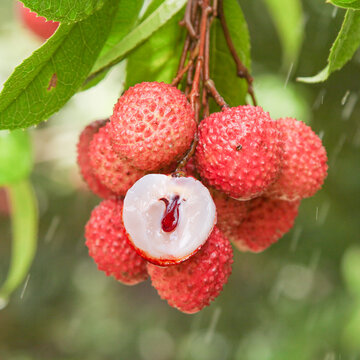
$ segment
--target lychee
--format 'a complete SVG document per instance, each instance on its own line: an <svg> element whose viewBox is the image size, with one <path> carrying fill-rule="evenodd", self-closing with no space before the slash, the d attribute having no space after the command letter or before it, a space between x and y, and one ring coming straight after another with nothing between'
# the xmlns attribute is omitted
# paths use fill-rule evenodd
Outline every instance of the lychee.
<svg viewBox="0 0 360 360"><path fill-rule="evenodd" d="M287 232L291 229L298 213L298 208L300 204L300 201L295 201L291 202L282 200L260 197L250 201L248 214L242 223L238 228L235 234L236 238L232 241L239 250L244 251L261 252L277 241Z"/></svg>
<svg viewBox="0 0 360 360"><path fill-rule="evenodd" d="M226 109L221 112L211 114L200 123L199 130L199 141L196 151L196 158L197 168L201 176L207 183L224 192L231 197L243 200L248 200L262 194L277 178L280 171L283 149L283 141L276 122L272 121L268 113L263 111L261 107L251 106L240 106Z"/></svg>
<svg viewBox="0 0 360 360"><path fill-rule="evenodd" d="M85 128L80 135L78 144L77 145L77 151L78 153L77 160L81 174L84 180L92 192L102 198L107 198L113 194L99 179L94 173L93 168L90 163L89 152L89 147L94 135L98 132L100 128L106 124L108 120L99 120L93 122L87 126Z"/></svg>
<svg viewBox="0 0 360 360"><path fill-rule="evenodd" d="M108 132L109 123L101 129L94 136L89 148L90 162L94 172L98 179L113 192L118 195L123 196L125 195L127 190L140 178L145 175L145 172L130 166L128 160L120 159L112 149Z"/></svg>
<svg viewBox="0 0 360 360"><path fill-rule="evenodd" d="M327 175L327 157L325 148L323 147L321 139L313 132L311 128L304 123L292 118L283 118L276 121L283 133L284 139L284 151L282 169L279 177L275 183L268 189L267 194L272 197L290 201L313 196L321 187Z"/></svg>
<svg viewBox="0 0 360 360"><path fill-rule="evenodd" d="M85 232L86 244L89 249L89 254L98 266L98 269L104 271L108 276L112 276L124 284L131 285L139 283L147 278L146 262L142 257L137 254L128 241L127 236L122 220L122 215L123 201L120 199L112 198L103 201L93 210L90 219L86 225Z"/></svg>
<svg viewBox="0 0 360 360"><path fill-rule="evenodd" d="M185 313L196 313L206 306L219 295L223 287L231 273L231 267L233 260L233 254L231 245L224 235L215 227L204 246L193 256L183 263L166 267L161 267L148 263L148 271L153 285L157 290L161 298L168 301L169 305L176 308Z"/></svg>
<svg viewBox="0 0 360 360"><path fill-rule="evenodd" d="M129 160L134 167L148 171L152 171L164 168L181 158L192 143L196 129L196 125L192 108L186 97L180 90L165 83L151 82L143 82L128 89L119 99L114 108L109 131L114 151L120 156Z"/></svg>
<svg viewBox="0 0 360 360"><path fill-rule="evenodd" d="M217 216L217 226L224 234L229 240L233 240L236 235L237 228L238 228L245 218L248 212L249 201L240 201L229 197L225 194L216 190L211 189L210 192L213 198L214 202L216 206Z"/></svg>
<svg viewBox="0 0 360 360"><path fill-rule="evenodd" d="M128 191L124 199L123 218L124 224L130 240L137 252L149 261L155 264L164 265L179 263L187 259L198 251L206 241L210 234L216 221L216 210L215 205L207 188L199 181L191 177L176 177L159 174L149 174L137 181Z"/></svg>
<svg viewBox="0 0 360 360"><path fill-rule="evenodd" d="M34 12L27 8L19 1L18 1L16 5L19 16L24 25L36 35L44 40L45 40L52 36L58 27L60 22L47 21L46 18L39 16Z"/></svg>

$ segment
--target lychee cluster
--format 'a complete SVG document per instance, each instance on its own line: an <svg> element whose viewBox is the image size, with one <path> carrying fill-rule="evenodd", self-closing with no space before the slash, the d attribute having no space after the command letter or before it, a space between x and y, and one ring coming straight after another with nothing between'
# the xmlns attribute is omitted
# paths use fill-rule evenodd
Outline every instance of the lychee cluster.
<svg viewBox="0 0 360 360"><path fill-rule="evenodd" d="M128 90L120 97L109 120L93 122L82 131L78 145L78 162L83 178L93 192L104 199L93 211L86 227L85 236L90 255L102 271L129 285L141 282L149 276L160 296L172 306L188 314L199 311L217 297L230 276L233 257L230 241L241 251L261 252L281 238L293 226L301 199L314 195L321 187L327 174L327 155L320 139L306 124L291 118L274 120L260 107L247 105L224 109L207 117L197 126L192 108L184 94L176 88L167 84L154 82L138 84ZM196 149L193 158L189 154L195 145Z"/></svg>

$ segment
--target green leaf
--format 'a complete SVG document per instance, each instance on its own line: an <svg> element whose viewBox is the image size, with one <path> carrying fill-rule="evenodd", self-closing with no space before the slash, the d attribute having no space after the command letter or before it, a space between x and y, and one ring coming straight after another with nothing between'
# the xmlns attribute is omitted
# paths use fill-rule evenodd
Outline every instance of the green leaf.
<svg viewBox="0 0 360 360"><path fill-rule="evenodd" d="M247 93L247 84L246 80L237 77L237 71L235 63L228 49L219 20L215 19L211 29L210 60L210 76L214 81L219 92L230 106L236 106L245 103L245 97ZM251 63L250 54L250 43L247 25L240 6L236 0L226 0L224 3L224 12L232 39L233 43L242 62L250 70Z"/></svg>
<svg viewBox="0 0 360 360"><path fill-rule="evenodd" d="M0 186L8 185L26 178L30 173L32 166L32 160L31 145L28 133L22 130L10 131L0 131Z"/></svg>
<svg viewBox="0 0 360 360"><path fill-rule="evenodd" d="M25 6L29 8L33 11L49 20L59 21L63 23L70 23L77 22L83 20L92 14L101 9L104 4L105 4L106 0L64 0L60 1L46 0L22 0Z"/></svg>
<svg viewBox="0 0 360 360"><path fill-rule="evenodd" d="M353 9L358 10L360 9L360 0L328 0L327 2L332 4L338 7L349 9Z"/></svg>
<svg viewBox="0 0 360 360"><path fill-rule="evenodd" d="M99 73L109 68L123 59L131 51L142 42L149 38L152 34L162 26L180 11L186 3L186 0L165 0L154 12L137 26L118 43L98 59L92 70L91 77L95 76Z"/></svg>
<svg viewBox="0 0 360 360"><path fill-rule="evenodd" d="M303 15L301 3L301 0L264 0L272 17L282 44L284 65L287 67L296 60L302 44L303 36Z"/></svg>
<svg viewBox="0 0 360 360"><path fill-rule="evenodd" d="M129 33L135 26L139 21L139 13L143 5L143 0L130 2L126 0L120 0L119 5L113 23L111 30L103 48L100 53L100 57L105 54L109 51L118 43L123 39L125 35ZM89 77L85 82L80 90L83 91L88 89L96 85L104 79L107 74L107 70L99 73L94 76Z"/></svg>
<svg viewBox="0 0 360 360"><path fill-rule="evenodd" d="M10 200L12 215L12 251L10 269L6 280L0 290L0 303L6 302L11 294L24 280L28 272L36 251L38 214L35 196L31 184L26 180L12 185L8 189L10 196Z"/></svg>
<svg viewBox="0 0 360 360"><path fill-rule="evenodd" d="M81 22L70 25L61 25L57 32L39 49L35 52L19 66L15 70L5 84L0 97L0 129L6 129L23 128L40 123L62 107L78 89L86 78L101 50L109 33L112 21L117 9L118 0L110 0L100 11Z"/></svg>
<svg viewBox="0 0 360 360"><path fill-rule="evenodd" d="M339 33L330 51L330 54L328 60L328 65L318 74L312 77L300 77L296 80L307 83L316 83L325 81L334 72L341 69L353 56L360 44L360 11L348 10Z"/></svg>
<svg viewBox="0 0 360 360"><path fill-rule="evenodd" d="M125 89L143 81L156 81L169 83L175 75L182 49L184 38L184 32L178 23L184 14L180 13L174 17L166 24L158 30L143 44L130 54L127 60L127 75Z"/></svg>

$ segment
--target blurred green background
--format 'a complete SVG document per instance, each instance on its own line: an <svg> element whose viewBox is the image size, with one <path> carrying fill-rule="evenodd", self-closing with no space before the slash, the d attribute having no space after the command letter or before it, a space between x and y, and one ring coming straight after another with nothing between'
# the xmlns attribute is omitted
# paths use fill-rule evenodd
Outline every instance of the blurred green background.
<svg viewBox="0 0 360 360"><path fill-rule="evenodd" d="M325 4L323 0L304 0L304 43L297 61L287 68L282 65L282 49L274 26L263 2L241 0L241 4L248 22L252 41L253 72L259 103L274 117L291 115L308 122L322 138L329 157L329 174L322 191L312 198L303 201L297 221L291 232L262 254L242 254L236 251L233 274L220 297L209 307L195 315L184 315L160 299L149 282L133 287L123 286L97 270L84 245L83 229L92 209L99 201L87 191L78 174L75 162L77 137L84 126L93 120L108 116L121 90L124 78L122 66L112 71L103 83L89 91L77 95L47 123L31 131L36 165L32 177L40 209L39 249L24 285L17 290L9 304L0 311L0 359L11 360L73 359L208 360L301 360L318 359L329 360L360 359L360 100L360 51L343 70L332 75L327 82L315 86L296 83L296 76L312 76L324 67L329 50L343 19L344 11ZM19 25L13 13L13 3L9 0L0 0L0 84L4 82L17 64L39 46L39 41ZM0 218L0 281L5 278L9 263L11 239L9 220L5 213Z"/></svg>

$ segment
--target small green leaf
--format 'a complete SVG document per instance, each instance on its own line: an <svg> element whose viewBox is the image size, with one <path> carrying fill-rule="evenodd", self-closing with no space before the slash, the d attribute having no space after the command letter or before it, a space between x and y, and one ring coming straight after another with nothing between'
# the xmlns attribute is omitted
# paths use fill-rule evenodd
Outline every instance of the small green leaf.
<svg viewBox="0 0 360 360"><path fill-rule="evenodd" d="M15 70L5 84L0 96L0 129L8 129L23 128L40 123L62 107L78 89L85 80L108 36L113 18L116 12L118 0L109 0L103 8L85 20L71 25L61 25L57 32L39 49L35 52L19 66Z"/></svg>
<svg viewBox="0 0 360 360"><path fill-rule="evenodd" d="M279 36L282 44L284 65L288 67L293 62L297 59L298 54L302 44L303 36L303 14L300 0L264 0L267 6L275 24Z"/></svg>
<svg viewBox="0 0 360 360"><path fill-rule="evenodd" d="M328 60L328 65L318 74L312 77L300 77L296 80L307 83L316 83L325 81L334 72L341 69L353 56L360 44L360 11L348 10L339 33L330 51L330 54Z"/></svg>
<svg viewBox="0 0 360 360"><path fill-rule="evenodd" d="M8 131L0 131L0 186L8 185L26 178L30 173L32 166L32 157L30 140L27 132L20 130L10 132Z"/></svg>
<svg viewBox="0 0 360 360"><path fill-rule="evenodd" d="M60 1L46 0L22 0L25 6L29 8L33 11L49 20L59 21L63 23L70 23L77 22L83 20L92 14L101 9L101 8L107 0L64 0Z"/></svg>
<svg viewBox="0 0 360 360"><path fill-rule="evenodd" d="M142 42L149 38L153 33L167 22L181 10L186 3L186 0L165 0L154 12L137 26L117 44L104 54L98 58L92 70L91 77L93 77L97 74L107 69L120 61L131 51Z"/></svg>
<svg viewBox="0 0 360 360"><path fill-rule="evenodd" d="M332 4L338 7L349 9L353 9L358 10L360 9L360 0L328 0L327 2Z"/></svg>
<svg viewBox="0 0 360 360"><path fill-rule="evenodd" d="M230 106L236 106L245 103L245 97L247 93L247 84L246 80L237 77L237 71L235 63L228 49L219 19L215 19L211 29L210 60L210 76L214 81L219 92ZM223 2L224 12L232 39L238 55L245 66L250 70L251 63L250 54L250 44L248 28L240 6L236 0L227 0Z"/></svg>
<svg viewBox="0 0 360 360"><path fill-rule="evenodd" d="M184 39L184 32L178 23L184 14L180 13L169 21L169 22L159 29L145 42L131 53L127 59L127 75L125 89L143 81L156 81L169 83L174 78L181 53Z"/></svg>
<svg viewBox="0 0 360 360"><path fill-rule="evenodd" d="M26 180L12 185L8 189L10 197L11 210L12 214L12 251L10 269L6 280L0 289L0 303L6 302L11 294L24 280L28 272L36 251L38 214L35 196L31 184Z"/></svg>

